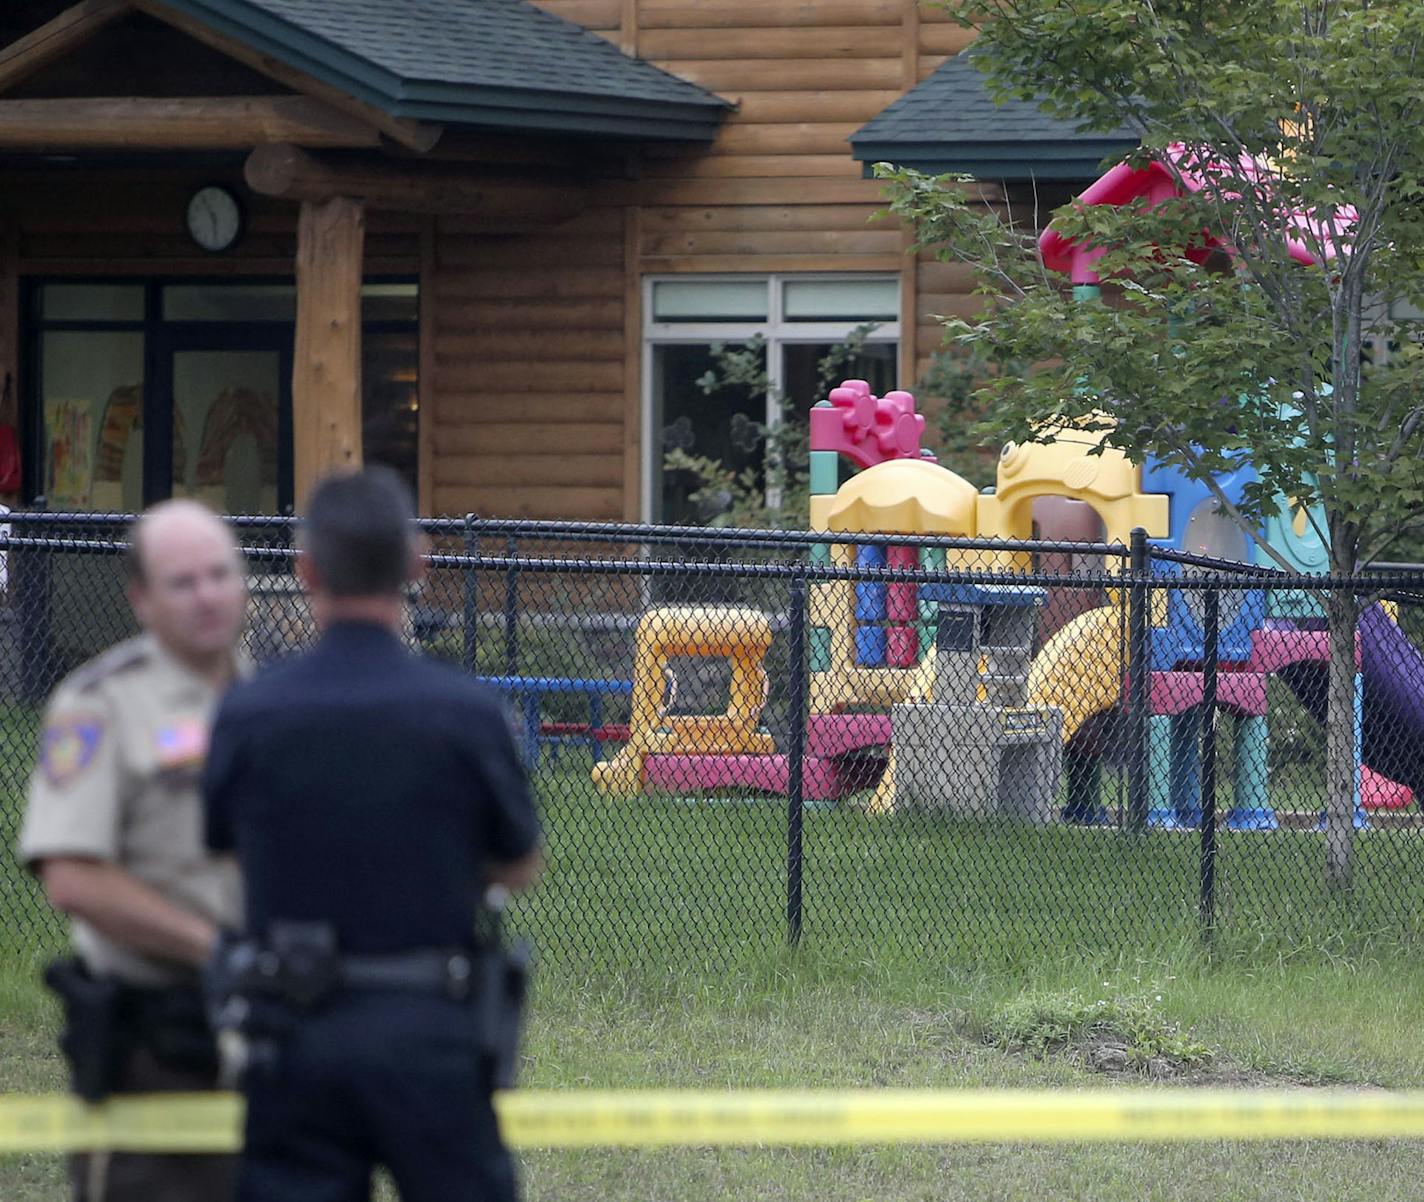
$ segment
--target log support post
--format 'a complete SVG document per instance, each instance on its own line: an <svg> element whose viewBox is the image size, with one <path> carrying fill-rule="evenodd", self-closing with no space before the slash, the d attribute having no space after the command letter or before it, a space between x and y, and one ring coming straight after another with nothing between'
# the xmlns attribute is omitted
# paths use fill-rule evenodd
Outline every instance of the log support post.
<svg viewBox="0 0 1424 1202"><path fill-rule="evenodd" d="M297 259L297 315L293 385L293 451L295 495L301 504L319 478L332 471L359 468L362 459L361 348L361 292L365 210L360 202L344 197L302 203L299 217Z"/></svg>

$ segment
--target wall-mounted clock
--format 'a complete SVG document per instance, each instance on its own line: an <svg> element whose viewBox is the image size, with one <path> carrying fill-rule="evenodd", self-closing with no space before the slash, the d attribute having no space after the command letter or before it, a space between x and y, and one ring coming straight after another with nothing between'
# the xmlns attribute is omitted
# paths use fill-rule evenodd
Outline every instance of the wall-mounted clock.
<svg viewBox="0 0 1424 1202"><path fill-rule="evenodd" d="M230 190L220 185L208 185L197 190L189 199L186 210L186 223L189 234L200 247L211 252L219 252L231 248L242 234L244 219L243 208L237 196Z"/></svg>

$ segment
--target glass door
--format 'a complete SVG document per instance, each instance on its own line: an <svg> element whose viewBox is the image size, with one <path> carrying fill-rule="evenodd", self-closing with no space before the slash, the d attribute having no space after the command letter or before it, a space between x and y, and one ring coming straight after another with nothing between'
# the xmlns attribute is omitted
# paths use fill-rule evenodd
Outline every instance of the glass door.
<svg viewBox="0 0 1424 1202"><path fill-rule="evenodd" d="M26 501L45 497L52 510L133 512L170 496L195 496L228 513L288 513L292 507L291 388L296 290L291 280L24 280L27 393L23 412ZM414 281L373 281L363 285L363 440L365 460L389 464L416 485L418 441L419 288Z"/></svg>
<svg viewBox="0 0 1424 1202"><path fill-rule="evenodd" d="M169 423L170 456L151 456L152 475L145 490L156 496L195 497L220 512L242 514L276 514L290 511L292 496L290 433L292 357L290 333L284 330L239 330L232 328L166 331L166 347L158 365L163 392L171 401L160 408L159 419Z"/></svg>

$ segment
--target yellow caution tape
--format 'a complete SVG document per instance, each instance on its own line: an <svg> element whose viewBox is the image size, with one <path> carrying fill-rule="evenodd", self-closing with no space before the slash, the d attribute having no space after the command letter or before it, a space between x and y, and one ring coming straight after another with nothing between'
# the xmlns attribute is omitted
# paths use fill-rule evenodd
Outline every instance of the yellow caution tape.
<svg viewBox="0 0 1424 1202"><path fill-rule="evenodd" d="M1263 1091L1122 1089L1082 1091L976 1090L520 1091L495 1097L505 1139L515 1148L858 1145L904 1143L1424 1138L1424 1092L1317 1090ZM109 1148L134 1151L213 1152L236 1150L240 1143L242 1099L230 1094L131 1095L92 1107L66 1096L0 1096L0 1154Z"/></svg>
<svg viewBox="0 0 1424 1202"><path fill-rule="evenodd" d="M0 1095L0 1153L80 1151L104 1148L132 1151L207 1152L235 1150L239 1146L243 1105L240 1095L219 1093L130 1095L98 1105L88 1105L73 1097L61 1095Z"/></svg>

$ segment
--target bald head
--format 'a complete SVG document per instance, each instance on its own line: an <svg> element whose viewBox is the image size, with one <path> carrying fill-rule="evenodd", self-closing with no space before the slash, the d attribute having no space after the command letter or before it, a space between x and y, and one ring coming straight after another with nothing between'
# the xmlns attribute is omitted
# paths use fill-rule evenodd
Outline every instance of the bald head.
<svg viewBox="0 0 1424 1202"><path fill-rule="evenodd" d="M178 499L155 505L142 516L131 531L130 574L130 599L140 624L179 657L200 666L232 653L245 617L246 591L241 557L229 529L211 510L194 500Z"/></svg>
<svg viewBox="0 0 1424 1202"><path fill-rule="evenodd" d="M149 562L155 551L161 556L171 553L172 549L207 539L219 540L236 556L236 544L225 524L213 511L200 502L188 499L174 499L156 504L141 514L130 530L129 572L133 578L143 580L149 573Z"/></svg>

